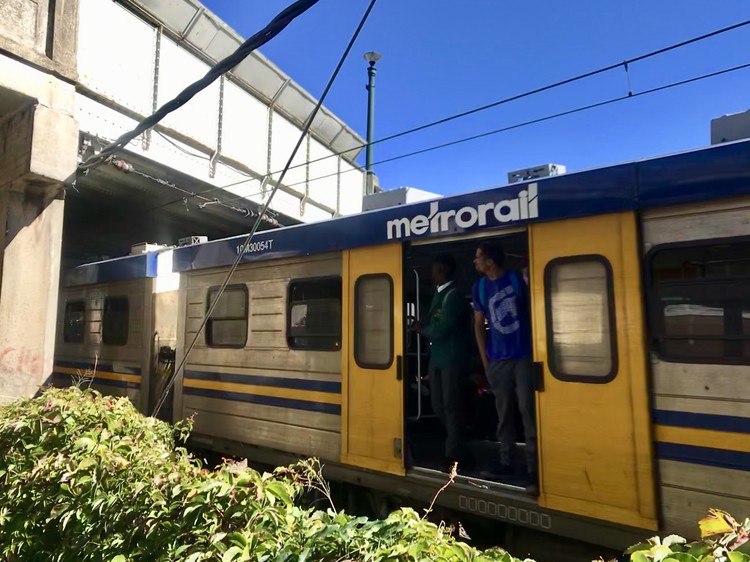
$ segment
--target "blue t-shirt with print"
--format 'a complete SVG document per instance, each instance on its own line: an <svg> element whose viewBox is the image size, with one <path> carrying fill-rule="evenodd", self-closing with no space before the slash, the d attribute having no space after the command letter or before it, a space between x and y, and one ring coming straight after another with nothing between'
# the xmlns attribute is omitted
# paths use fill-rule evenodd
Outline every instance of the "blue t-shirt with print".
<svg viewBox="0 0 750 562"><path fill-rule="evenodd" d="M529 358L531 354L531 335L528 296L525 283L519 272L507 269L502 276L494 281L486 277L475 282L472 292L474 310L483 312L489 324L489 330L487 342L487 353L490 360ZM480 298L480 286L484 290Z"/></svg>

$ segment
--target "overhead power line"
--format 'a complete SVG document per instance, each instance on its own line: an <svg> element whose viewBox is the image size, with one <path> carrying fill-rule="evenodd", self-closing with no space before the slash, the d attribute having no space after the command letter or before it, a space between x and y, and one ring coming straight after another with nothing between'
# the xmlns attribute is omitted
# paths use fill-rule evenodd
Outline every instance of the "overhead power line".
<svg viewBox="0 0 750 562"><path fill-rule="evenodd" d="M373 141L372 145L379 144L419 132L491 109L586 79L620 68L629 71L629 66L635 63L643 61L683 47L709 39L750 25L750 19L709 32L674 44L615 63L537 88L520 93L506 98L417 126ZM294 169L340 156L367 147L367 143L296 165L289 169ZM254 177L207 190L207 193L216 189L225 189L253 181ZM278 171L270 174L271 177L279 173Z"/></svg>
<svg viewBox="0 0 750 562"><path fill-rule="evenodd" d="M132 130L124 134L107 146L99 153L90 157L79 165L78 170L79 175L98 167L119 150L145 131L153 127L169 114L185 104L201 91L207 87L222 75L230 71L254 51L265 44L276 36L298 17L316 4L320 0L298 0L279 14L263 29L247 40L230 55L216 64L206 73L204 77L186 87L181 93L158 109L155 113L144 119Z"/></svg>
<svg viewBox="0 0 750 562"><path fill-rule="evenodd" d="M290 156L278 182L272 190L251 230L240 247L237 256L212 303L204 317L189 346L186 350L180 362L164 388L152 415L156 416L163 406L179 372L183 369L190 354L219 301L224 291L230 282L259 226L282 182L306 136L309 129L340 72L342 67L361 32L375 5L377 0L371 0L359 24L349 42L314 109L306 121L298 140Z"/></svg>
<svg viewBox="0 0 750 562"><path fill-rule="evenodd" d="M722 75L750 68L750 63L736 66L711 73L638 92L621 96L554 114L531 120L445 143L382 160L374 164L383 164L423 154L456 145L540 123L601 107L671 89ZM319 177L309 181L313 181L324 178ZM306 182L301 182L293 185L299 185ZM236 199L230 199L230 203Z"/></svg>
<svg viewBox="0 0 750 562"><path fill-rule="evenodd" d="M465 137L452 141L435 145L374 162L373 165L381 165L427 153L521 128L579 113L624 101L649 95L704 80L750 68L750 63L743 64L680 81L638 92L633 92L620 96L557 113L503 127L482 133ZM340 175L339 173L332 173L291 184L287 187L293 187L331 178ZM247 197L240 196L231 198L225 202L230 203ZM351 169L341 172L341 175L357 170Z"/></svg>
<svg viewBox="0 0 750 562"><path fill-rule="evenodd" d="M588 78L620 68L627 69L629 65L708 39L712 37L732 31L742 27L750 25L750 19L739 23L716 30L666 47L591 71L513 96L453 115L376 140L371 144L376 144L388 141L421 131L515 101L567 85Z"/></svg>

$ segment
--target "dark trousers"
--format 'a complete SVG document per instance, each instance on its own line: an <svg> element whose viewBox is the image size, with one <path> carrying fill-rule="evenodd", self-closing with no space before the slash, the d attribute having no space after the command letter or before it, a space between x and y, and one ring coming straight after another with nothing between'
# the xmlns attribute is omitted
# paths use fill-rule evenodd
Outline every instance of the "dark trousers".
<svg viewBox="0 0 750 562"><path fill-rule="evenodd" d="M506 465L511 465L516 435L514 419L514 407L517 403L523 421L526 449L527 464L529 471L537 471L537 436L535 414L535 399L532 381L531 359L510 359L490 361L488 365L487 375L494 397L499 421L497 431L497 438L500 443L500 463Z"/></svg>
<svg viewBox="0 0 750 562"><path fill-rule="evenodd" d="M445 446L445 456L449 459L462 461L465 450L465 433L466 421L464 400L465 396L465 378L463 369L456 367L438 367L430 366L429 370L430 378L431 404L433 410L444 427L447 434Z"/></svg>

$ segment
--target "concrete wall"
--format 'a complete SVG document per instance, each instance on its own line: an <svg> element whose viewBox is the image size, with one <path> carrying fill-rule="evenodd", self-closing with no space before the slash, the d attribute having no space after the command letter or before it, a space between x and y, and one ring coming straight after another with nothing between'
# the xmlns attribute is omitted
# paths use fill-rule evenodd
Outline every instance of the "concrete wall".
<svg viewBox="0 0 750 562"><path fill-rule="evenodd" d="M51 373L53 360L64 202L63 184L75 171L78 142L78 127L73 115L74 111L76 67L77 0L0 0L0 403L21 396L32 396Z"/></svg>
<svg viewBox="0 0 750 562"><path fill-rule="evenodd" d="M78 15L78 0L0 0L0 49L8 52L23 60L52 72L73 81L76 76L76 54Z"/></svg>

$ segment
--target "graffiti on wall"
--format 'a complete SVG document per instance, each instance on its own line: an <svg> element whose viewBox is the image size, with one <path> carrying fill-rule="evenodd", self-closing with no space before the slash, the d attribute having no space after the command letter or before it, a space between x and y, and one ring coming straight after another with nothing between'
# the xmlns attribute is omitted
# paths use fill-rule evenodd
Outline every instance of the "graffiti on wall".
<svg viewBox="0 0 750 562"><path fill-rule="evenodd" d="M17 348L10 346L4 348L0 348L0 372L7 374L37 374L43 366L43 358L39 355L26 348Z"/></svg>

